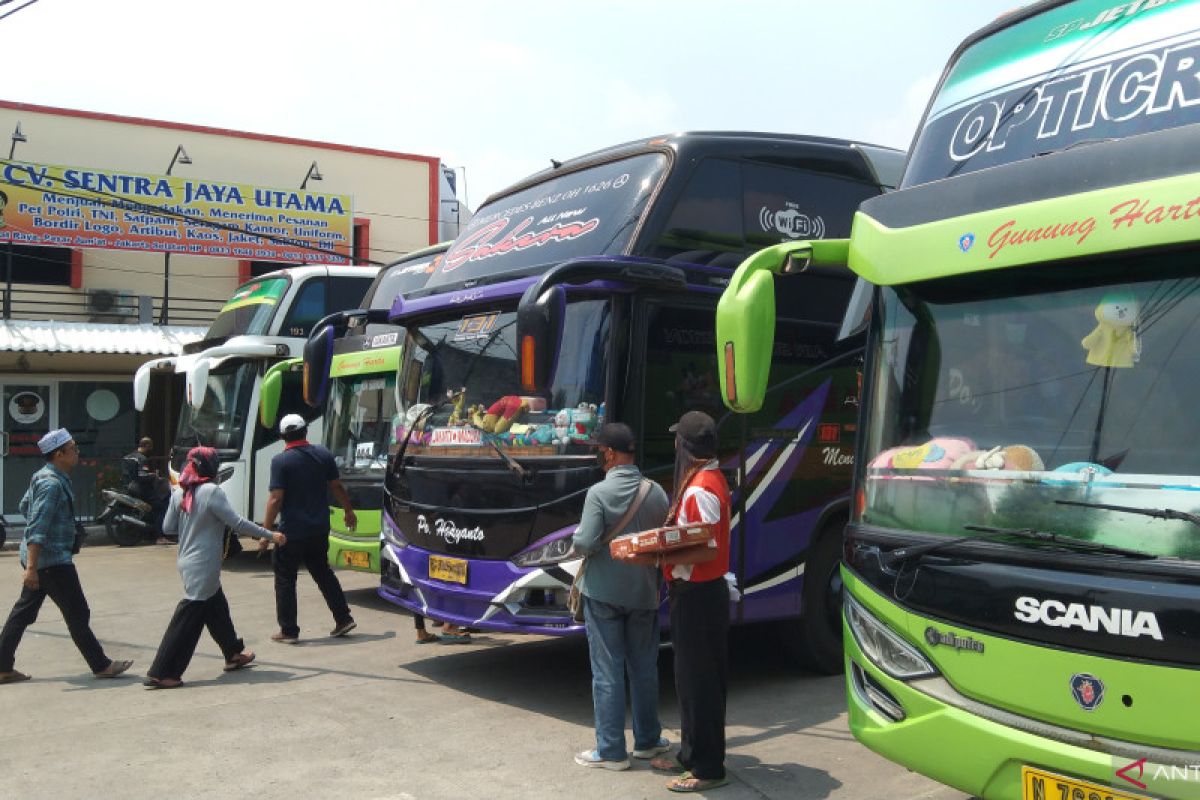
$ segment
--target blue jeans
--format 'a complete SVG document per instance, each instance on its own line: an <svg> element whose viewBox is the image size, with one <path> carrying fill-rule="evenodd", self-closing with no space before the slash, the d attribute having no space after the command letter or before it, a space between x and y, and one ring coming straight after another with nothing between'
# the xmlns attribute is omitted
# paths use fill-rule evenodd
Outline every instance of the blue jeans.
<svg viewBox="0 0 1200 800"><path fill-rule="evenodd" d="M658 710L658 680L657 661L659 641L659 623L657 610L631 609L598 601L584 596L584 612L591 664L597 752L602 759L619 761L627 757L624 732L625 722L625 675L628 675L635 749L647 749L657 745L662 731Z"/></svg>

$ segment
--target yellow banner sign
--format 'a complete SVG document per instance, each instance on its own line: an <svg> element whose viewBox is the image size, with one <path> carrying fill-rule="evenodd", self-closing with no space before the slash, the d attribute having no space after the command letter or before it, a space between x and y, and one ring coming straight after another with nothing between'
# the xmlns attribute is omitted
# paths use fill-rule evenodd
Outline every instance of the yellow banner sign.
<svg viewBox="0 0 1200 800"><path fill-rule="evenodd" d="M353 213L351 196L264 188L245 184L7 161L0 168L0 243L167 252L190 255L259 260L342 264L350 262L353 244Z"/></svg>

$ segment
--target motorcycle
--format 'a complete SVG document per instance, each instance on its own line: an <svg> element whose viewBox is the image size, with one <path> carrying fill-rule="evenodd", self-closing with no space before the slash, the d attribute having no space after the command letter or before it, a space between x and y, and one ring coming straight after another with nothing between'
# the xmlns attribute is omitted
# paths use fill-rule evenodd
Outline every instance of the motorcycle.
<svg viewBox="0 0 1200 800"><path fill-rule="evenodd" d="M105 488L101 493L106 506L95 518L96 522L104 525L108 536L118 546L127 547L139 544L155 532L151 521L153 509L149 503L128 494Z"/></svg>

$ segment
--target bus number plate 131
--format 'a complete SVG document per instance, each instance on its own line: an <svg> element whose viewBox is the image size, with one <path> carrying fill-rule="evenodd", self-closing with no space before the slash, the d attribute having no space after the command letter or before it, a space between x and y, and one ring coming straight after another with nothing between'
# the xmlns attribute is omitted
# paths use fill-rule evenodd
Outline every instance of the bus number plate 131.
<svg viewBox="0 0 1200 800"><path fill-rule="evenodd" d="M466 585L467 581L467 560L441 557L430 555L428 566L428 577L434 579Z"/></svg>
<svg viewBox="0 0 1200 800"><path fill-rule="evenodd" d="M1022 767L1023 800L1072 800L1076 798L1091 800L1151 800L1147 796L1130 794L1099 785L1074 779L1025 766Z"/></svg>

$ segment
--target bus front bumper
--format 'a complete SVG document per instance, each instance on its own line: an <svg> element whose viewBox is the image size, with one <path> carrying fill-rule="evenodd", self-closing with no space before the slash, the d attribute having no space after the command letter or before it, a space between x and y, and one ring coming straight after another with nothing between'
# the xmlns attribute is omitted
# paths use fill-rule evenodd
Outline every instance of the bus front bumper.
<svg viewBox="0 0 1200 800"><path fill-rule="evenodd" d="M390 543L384 543L380 551L381 577L379 596L412 612L432 619L484 630L511 633L528 633L559 636L584 633L583 626L572 621L564 605L572 576L561 568L520 568L507 561L455 559L466 563L463 583L429 577L430 556L442 557L409 544L401 549Z"/></svg>
<svg viewBox="0 0 1200 800"><path fill-rule="evenodd" d="M1033 800L1037 798L1099 797L1114 800L1133 798L1170 798L1174 800L1200 800L1200 754L1093 736L985 705L962 695L941 675L907 681L894 678L883 671L863 652L843 615L849 726L856 739L882 756L937 781L986 800ZM1066 792L1053 778L1045 778L1035 790L1033 776L1025 777L1023 767L1068 779ZM1093 794L1072 794L1070 781L1085 782L1107 790Z"/></svg>

